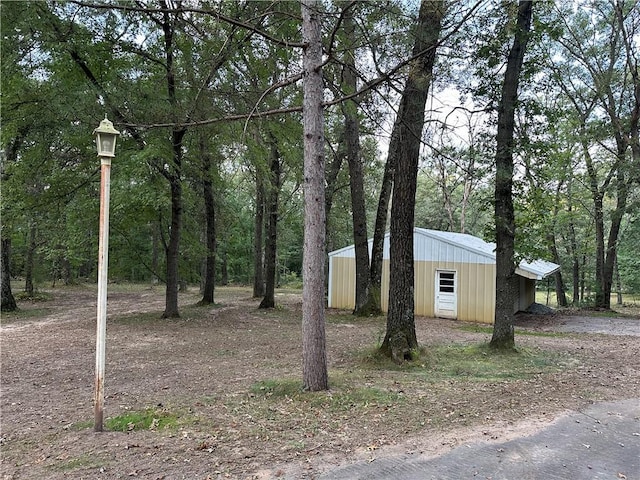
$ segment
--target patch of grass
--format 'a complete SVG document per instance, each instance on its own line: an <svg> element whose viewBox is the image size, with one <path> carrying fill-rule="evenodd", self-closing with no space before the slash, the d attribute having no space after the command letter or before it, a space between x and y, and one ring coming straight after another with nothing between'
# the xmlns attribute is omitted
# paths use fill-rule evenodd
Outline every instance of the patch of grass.
<svg viewBox="0 0 640 480"><path fill-rule="evenodd" d="M284 398L306 404L311 407L325 409L333 411L340 411L354 407L374 405L384 405L400 401L399 394L375 387L365 386L351 386L355 384L346 377L336 373L331 375L332 383L329 391L315 392L307 392L303 391L301 382L292 380L267 380L258 382L251 387L251 393L258 397L275 400Z"/></svg>
<svg viewBox="0 0 640 480"><path fill-rule="evenodd" d="M461 378L467 381L489 381L525 379L549 371L556 371L564 362L555 354L539 350L521 348L517 351L501 352L490 349L489 344L477 344L467 345L454 344L443 346L434 346L431 350L434 360L433 366L427 376L432 375L436 378Z"/></svg>
<svg viewBox="0 0 640 480"><path fill-rule="evenodd" d="M105 426L107 430L124 432L136 430L149 430L177 428L179 425L179 417L175 414L163 408L154 409L150 408L142 411L131 411L115 417L109 418L105 421Z"/></svg>
<svg viewBox="0 0 640 480"><path fill-rule="evenodd" d="M452 344L448 345L423 346L416 360L398 365L372 349L365 351L361 357L361 361L365 368L402 372L415 375L419 375L428 381L436 382L446 379L462 379L466 381L492 381L525 379L543 373L551 371L557 371L566 365L567 360L554 353L539 350L522 348L512 352L498 352L489 348L488 344Z"/></svg>
<svg viewBox="0 0 640 480"><path fill-rule="evenodd" d="M545 337L565 337L569 335L567 333L555 332L547 332L528 330L516 328L515 330L515 334L524 336ZM493 334L493 327L488 326L470 325L462 325L455 328L458 330L475 333Z"/></svg>
<svg viewBox="0 0 640 480"><path fill-rule="evenodd" d="M303 393L303 386L301 382L293 380L275 380L272 379L260 381L252 385L250 389L251 393L255 395L261 395L267 397L278 397L282 398L286 397L293 398L297 396L301 393Z"/></svg>
<svg viewBox="0 0 640 480"><path fill-rule="evenodd" d="M19 292L14 295L14 296L17 301L21 301L40 302L52 300L55 297L51 294L46 292L36 292L32 295L28 295L25 291Z"/></svg>

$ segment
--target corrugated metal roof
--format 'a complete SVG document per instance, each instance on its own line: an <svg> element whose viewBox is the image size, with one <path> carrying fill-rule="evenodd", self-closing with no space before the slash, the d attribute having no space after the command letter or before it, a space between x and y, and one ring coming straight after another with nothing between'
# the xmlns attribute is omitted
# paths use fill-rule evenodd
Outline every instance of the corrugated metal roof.
<svg viewBox="0 0 640 480"><path fill-rule="evenodd" d="M414 228L414 247L422 243L420 239L434 239L438 241L479 256L485 260L477 259L476 263L495 263L495 243L487 242L480 238L467 234L440 231L420 228ZM527 278L540 280L554 273L560 269L559 265L543 260L535 260L530 262L522 260L516 270L517 274ZM329 253L329 256L348 257L355 257L355 247L351 245ZM416 260L426 260L431 258L424 257L424 249L415 248L415 254ZM388 258L388 245L390 232L386 232L385 239L384 258ZM372 239L369 239L369 249L371 253ZM474 255L468 256L463 257L473 259Z"/></svg>

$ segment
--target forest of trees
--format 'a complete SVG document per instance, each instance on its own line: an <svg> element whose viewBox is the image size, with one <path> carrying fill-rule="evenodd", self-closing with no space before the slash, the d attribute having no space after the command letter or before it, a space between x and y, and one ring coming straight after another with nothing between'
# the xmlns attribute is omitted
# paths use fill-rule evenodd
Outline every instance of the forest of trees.
<svg viewBox="0 0 640 480"><path fill-rule="evenodd" d="M611 308L611 293L640 293L640 187L640 11L633 0L586 0L577 2L439 1L240 1L136 0L99 2L75 0L1 3L2 310L15 308L10 288L32 294L41 286L95 281L97 272L98 216L100 169L91 132L106 115L122 133L112 165L109 279L166 284L165 317L178 317L178 285L200 284L204 303L214 303L214 285L249 284L263 307L274 307L274 287L305 281L305 271L324 271L315 263L303 268L303 251L324 253L355 243L358 285L356 313L375 312L379 291L377 248L369 255L365 241L392 228L392 255L400 269L410 254L398 242L414 226L475 234L495 242L497 233L515 244L506 268L521 256L549 259L563 266L553 281L559 303ZM501 141L504 101L511 94L512 128ZM512 200L512 221L498 212L500 191ZM495 176L502 164L512 168L507 177ZM413 313L391 305L401 318ZM509 72L515 72L515 83L509 91ZM309 326L322 323L310 313ZM395 271L406 279L411 272Z"/></svg>

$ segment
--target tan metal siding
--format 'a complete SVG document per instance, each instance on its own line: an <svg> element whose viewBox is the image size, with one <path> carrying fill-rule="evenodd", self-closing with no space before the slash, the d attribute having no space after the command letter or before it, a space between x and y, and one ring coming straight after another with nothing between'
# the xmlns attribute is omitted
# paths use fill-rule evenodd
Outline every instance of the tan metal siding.
<svg viewBox="0 0 640 480"><path fill-rule="evenodd" d="M351 309L355 307L355 259L346 257L332 257L331 274L331 304L328 306L332 308Z"/></svg>
<svg viewBox="0 0 640 480"><path fill-rule="evenodd" d="M414 266L415 288L414 296L415 304L415 315L434 317L435 273L437 262L429 262L417 261Z"/></svg>
<svg viewBox="0 0 640 480"><path fill-rule="evenodd" d="M382 271L381 288L381 308L383 312L387 312L389 303L389 289L390 263L388 258L383 261Z"/></svg>
<svg viewBox="0 0 640 480"><path fill-rule="evenodd" d="M472 264L464 263L459 265L460 269L458 279L459 290L458 319L465 321L474 321L486 323L493 323L495 315L495 265L483 264Z"/></svg>
<svg viewBox="0 0 640 480"><path fill-rule="evenodd" d="M473 264L449 261L418 261L415 265L415 315L433 317L435 302L435 278L436 270L441 269L456 271L458 299L458 319L464 321L472 321L488 323L493 323L495 314L495 265L485 264ZM355 299L355 258L336 257L332 259L331 308L354 309ZM389 261L384 259L383 264L381 306L383 311L387 312L389 303Z"/></svg>

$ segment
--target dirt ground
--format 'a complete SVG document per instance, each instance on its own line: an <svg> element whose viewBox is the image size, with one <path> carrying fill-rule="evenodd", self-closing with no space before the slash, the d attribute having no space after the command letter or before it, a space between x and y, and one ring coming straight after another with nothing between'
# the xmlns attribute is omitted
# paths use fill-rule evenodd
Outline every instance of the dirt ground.
<svg viewBox="0 0 640 480"><path fill-rule="evenodd" d="M370 460L400 452L438 454L462 443L499 441L533 433L567 410L579 410L596 401L640 398L640 343L637 336L566 332L554 334L554 326L566 324L564 316L520 317L516 342L524 354L538 359L540 352L557 362L518 376L475 378L460 370L459 375L433 376L413 370L373 368L363 359L384 333L384 318L357 319L344 312L328 311L326 323L330 392L275 394L277 385L295 385L301 378L301 295L295 292L278 292L276 310L261 311L247 288L220 288L215 292L219 306L197 307L197 291L180 294L182 319L161 320L165 297L162 288L109 286L105 418L119 417L131 412L151 411L157 418L171 418L171 426L93 433L93 391L95 356L95 286L54 289L46 302L19 302L20 313L3 315L0 331L1 386L0 479L117 479L314 478L336 466L360 460ZM441 319L417 318L418 341L428 350L443 345L478 344L491 338L484 328Z"/></svg>

